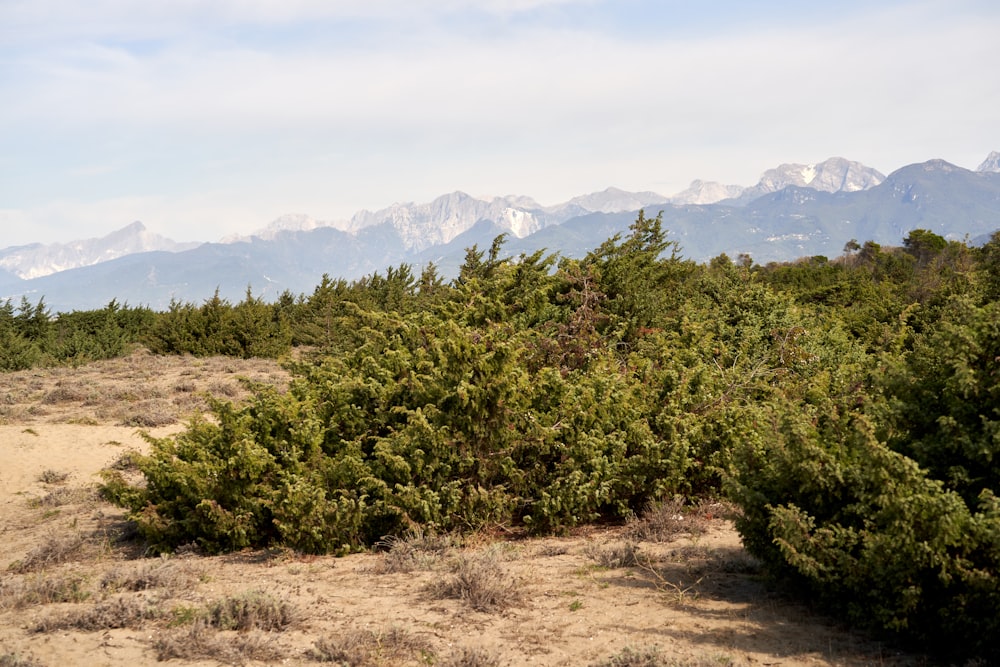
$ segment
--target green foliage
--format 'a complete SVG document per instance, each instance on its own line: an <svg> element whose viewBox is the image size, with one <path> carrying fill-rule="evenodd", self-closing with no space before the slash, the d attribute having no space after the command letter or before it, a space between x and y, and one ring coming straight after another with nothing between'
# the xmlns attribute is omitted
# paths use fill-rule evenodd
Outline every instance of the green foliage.
<svg viewBox="0 0 1000 667"><path fill-rule="evenodd" d="M860 626L909 639L941 651L939 636L948 636L953 643L944 649L973 655L995 651L1000 621L995 612L1000 599L1000 581L996 578L1000 561L1000 506L989 491L982 495L980 507L971 510L956 493L945 488L940 481L929 478L913 460L892 451L877 440L871 422L843 404L829 403L776 411L767 430L767 446L760 452L744 451L732 493L744 510L738 526L748 550L769 566L774 574L796 581L814 601Z"/></svg>
<svg viewBox="0 0 1000 667"><path fill-rule="evenodd" d="M1000 332L1000 301L977 307L968 299L953 299L941 313L941 318L915 339L912 349L887 377L886 388L893 402L888 442L893 448L918 462L930 475L961 495L970 507L974 507L984 490L1000 491Z"/></svg>
<svg viewBox="0 0 1000 667"><path fill-rule="evenodd" d="M0 306L0 371L21 370L43 365L76 364L121 356L129 352L152 322L154 315L149 309L124 307L113 300L103 309L94 311L77 311L52 317L42 298L34 307L24 298L16 314L10 300Z"/></svg>
<svg viewBox="0 0 1000 667"><path fill-rule="evenodd" d="M552 530L605 516L623 518L655 496L674 491L684 472L668 470L672 461L645 421L636 381L611 354L567 375L546 367L530 373L523 363L528 338L504 325L467 326L426 315L406 317L367 314L359 336L366 341L351 353L295 367L296 378L287 394L263 391L249 407L216 404L214 422L198 421L178 437L153 441L153 453L137 462L146 477L145 488L129 487L111 473L104 492L132 510L142 532L158 549L193 541L212 552L282 542L306 551L349 551L420 524L448 530L492 523L521 523L533 530Z"/></svg>
<svg viewBox="0 0 1000 667"><path fill-rule="evenodd" d="M260 298L254 297L248 287L245 299L235 306L219 296L218 289L213 297L200 306L172 301L168 311L160 315L145 341L152 352L162 354L191 354L197 356L223 355L244 358L263 357L276 358L289 353L293 336L288 322L279 306L264 303Z"/></svg>
<svg viewBox="0 0 1000 667"><path fill-rule="evenodd" d="M980 248L976 254L977 264L982 281L985 301L1000 301L1000 229L991 235L989 241Z"/></svg>
<svg viewBox="0 0 1000 667"><path fill-rule="evenodd" d="M655 218L647 218L641 210L637 219L630 227L630 233L623 242L617 234L584 258L583 265L596 279L598 288L607 296L606 310L614 319L613 323L625 345L633 342L641 329L658 326L664 318L670 317L679 303L678 285L693 266L679 258L677 242L668 240L662 225L662 212Z"/></svg>
<svg viewBox="0 0 1000 667"><path fill-rule="evenodd" d="M126 508L153 549L167 551L192 542L211 552L281 544L303 551L345 553L414 531L461 531L496 524L532 531L558 531L592 520L623 520L659 499L729 494L741 507L738 525L746 546L773 574L799 586L816 602L858 625L931 648L937 635L952 637L955 657L996 655L1000 633L1000 474L1000 300L998 237L976 250L924 230L912 230L899 248L849 241L843 255L756 266L749 256L719 256L703 267L683 260L657 218L640 213L626 236L615 236L579 261L538 252L505 259L501 235L486 250L470 247L456 279L446 284L431 263L418 274L406 264L351 282L324 278L310 295L283 294L271 305L251 295L235 306L216 295L201 305L173 303L165 314L119 306L52 317L43 301L0 305L0 369L12 370L50 363L74 363L123 353L140 338L156 352L282 357L296 344L311 348L294 364L287 392L257 386L249 403L219 403L173 438L151 439L150 454L135 458L143 483L133 484L115 470L106 472L102 493Z"/></svg>

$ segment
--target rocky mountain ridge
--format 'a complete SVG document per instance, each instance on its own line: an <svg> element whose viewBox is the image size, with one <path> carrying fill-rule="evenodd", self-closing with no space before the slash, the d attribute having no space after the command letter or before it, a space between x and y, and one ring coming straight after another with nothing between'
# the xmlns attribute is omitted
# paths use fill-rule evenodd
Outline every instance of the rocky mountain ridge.
<svg viewBox="0 0 1000 667"><path fill-rule="evenodd" d="M133 254L155 251L180 252L196 247L198 243L179 243L149 231L141 222L136 221L106 236L56 244L34 244L12 247L0 250L0 268L17 277L28 280L75 268L97 264Z"/></svg>
<svg viewBox="0 0 1000 667"><path fill-rule="evenodd" d="M483 220L490 221L515 238L523 238L553 224L560 224L573 217L590 213L615 213L662 205L703 205L726 201L739 205L789 186L806 187L825 192L853 192L873 187L886 177L876 170L857 162L834 156L818 164L784 164L765 172L755 186L746 187L695 180L688 189L670 198L654 192L628 192L611 186L603 191L579 196L557 205L543 206L530 197L510 195L504 197L478 198L459 191L444 195L428 203L398 203L377 211L360 211L347 222L317 223L306 216L284 216L253 236L272 239L276 229L287 230L286 219L301 218L303 223L297 230L304 231L324 224L350 232L388 223L398 231L407 249L418 252L434 246L448 243Z"/></svg>
<svg viewBox="0 0 1000 667"><path fill-rule="evenodd" d="M973 174L989 177L1000 172L1000 154L993 152L975 173L937 159L903 168L887 177L858 163L835 157L815 165L785 164L766 172L755 187L741 188L696 181L685 195L668 198L653 192L632 193L612 188L546 207L525 196L477 198L461 192L450 193L425 204L395 204L379 211L361 211L348 221L330 224L305 215L283 215L263 230L215 244L179 244L151 233L137 222L104 238L45 246L36 244L0 250L0 298L47 289L47 277L149 255L157 258L147 274L134 273L129 279L167 290L164 275L173 275L174 294L185 294L185 275L197 255L209 264L228 262L232 274L215 278L217 286L239 275L252 276L240 286L241 293L249 283L258 289L300 288L315 263L335 275L352 279L399 262L447 264L457 262L455 246L489 242L495 234L507 233L511 249L543 247L569 255L585 253L592 245L625 228L638 209L665 210L665 223L691 258L701 260L719 253L748 252L761 261L835 252L850 227L856 231L847 236L898 244L901 232L919 225L944 233L982 234L996 224L991 181L973 178ZM307 258L297 270L259 272L255 263L296 262L295 253ZM969 229L952 230L937 209L950 206L949 199L961 199L950 224L969 223ZM826 220L837 209L840 227L831 229ZM299 246L307 235L319 244Z"/></svg>

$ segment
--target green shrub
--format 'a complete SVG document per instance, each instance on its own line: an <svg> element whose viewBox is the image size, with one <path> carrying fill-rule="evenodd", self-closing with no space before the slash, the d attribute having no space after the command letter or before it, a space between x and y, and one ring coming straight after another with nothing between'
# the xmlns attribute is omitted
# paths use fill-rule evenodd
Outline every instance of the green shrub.
<svg viewBox="0 0 1000 667"><path fill-rule="evenodd" d="M915 462L880 443L866 417L830 403L824 409L785 410L775 415L768 433L772 439L762 452L747 453L739 463L734 495L744 511L737 524L749 552L761 559L771 572L798 583L815 602L860 626L915 642L928 649L942 650L939 638L946 635L952 641L943 649L960 655L996 652L1000 621L995 611L1000 603L1000 502L986 490L976 508L968 508L959 495L928 476Z"/></svg>

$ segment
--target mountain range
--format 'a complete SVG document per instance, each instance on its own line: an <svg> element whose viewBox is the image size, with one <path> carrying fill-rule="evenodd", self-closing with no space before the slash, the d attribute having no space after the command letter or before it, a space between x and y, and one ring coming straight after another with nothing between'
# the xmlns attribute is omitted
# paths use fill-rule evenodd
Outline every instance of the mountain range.
<svg viewBox="0 0 1000 667"><path fill-rule="evenodd" d="M668 237L678 242L683 256L702 262L723 252L733 257L745 252L759 262L792 260L806 255L838 256L850 238L897 246L910 229L925 228L949 238L981 242L1000 226L1000 153L992 152L975 172L938 160L906 166L886 176L869 167L839 157L818 164L785 164L764 173L756 185L745 187L698 181L673 197L610 188L547 207L526 196L479 198L457 191L425 204L399 203L378 211L360 211L347 221L325 222L303 215L286 215L253 234L205 244L179 243L152 233L138 221L103 238L60 244L33 244L0 250L0 300L42 299L56 312L100 308L112 300L164 309L173 300L201 302L215 292L235 302L248 290L268 300L287 290L295 294L311 292L323 275L351 280L404 262L419 267L433 261L445 277L454 275L471 245L488 246L498 234L507 234L504 252L511 255L543 249L571 257L582 256L616 233L626 232L640 208L651 214L661 211Z"/></svg>

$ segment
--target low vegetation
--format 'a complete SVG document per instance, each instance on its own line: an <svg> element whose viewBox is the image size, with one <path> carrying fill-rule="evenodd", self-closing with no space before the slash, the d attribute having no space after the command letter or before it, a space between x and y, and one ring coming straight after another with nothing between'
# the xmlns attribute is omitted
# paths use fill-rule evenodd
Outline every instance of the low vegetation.
<svg viewBox="0 0 1000 667"><path fill-rule="evenodd" d="M417 277L404 265L353 283L324 279L312 294L264 303L250 294L235 306L216 297L199 306L177 303L163 314L111 304L99 312L50 316L42 303L0 310L0 368L10 370L116 356L141 343L158 353L283 358L292 377L286 389L246 382L247 400L215 391L206 416L193 418L177 436L150 439L150 453L130 455L135 471L108 469L100 492L126 510L152 552L170 552L188 544L209 553L278 546L306 553L344 553L382 546L387 573L421 567L422 550L408 540L417 535L460 535L479 530L556 534L593 522L624 522L629 543L595 556L605 567L643 566L641 542L657 542L680 532L696 534L703 517L720 510L732 515L755 563L826 610L874 633L960 659L1000 652L1000 475L994 461L1000 452L1000 231L981 249L914 229L897 249L851 241L842 256L762 266L721 256L702 266L685 260L656 219L640 215L626 237L614 237L579 261L536 253L504 260L502 236L486 251L471 247L457 279L444 283L431 264ZM460 562L436 592L486 612L516 603L516 590L499 590L498 563ZM53 542L18 565L20 573L72 557L73 545ZM151 402L122 422L149 427L163 423ZM65 386L54 400L88 400L86 387ZM177 395L190 395L192 386L177 384ZM52 470L43 483L60 483Z"/></svg>

